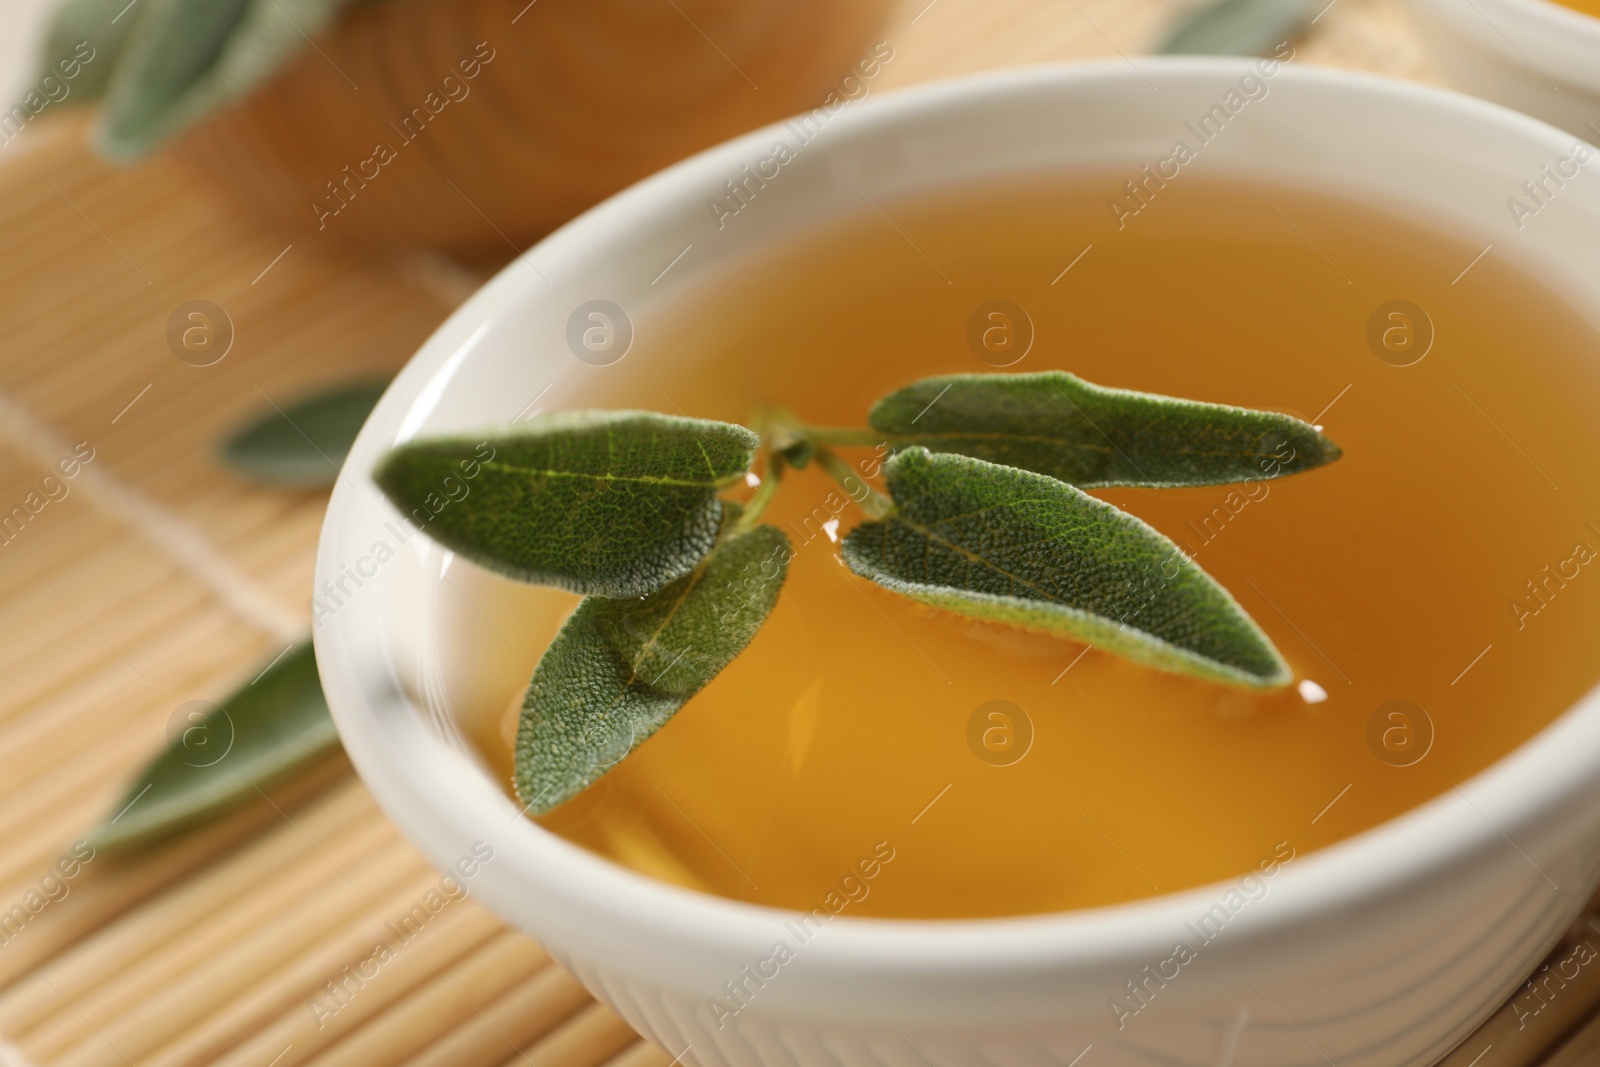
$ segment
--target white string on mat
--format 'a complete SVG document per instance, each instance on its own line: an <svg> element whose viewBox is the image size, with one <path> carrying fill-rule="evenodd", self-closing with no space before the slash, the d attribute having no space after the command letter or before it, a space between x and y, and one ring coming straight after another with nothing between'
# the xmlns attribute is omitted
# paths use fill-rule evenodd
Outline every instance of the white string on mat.
<svg viewBox="0 0 1600 1067"><path fill-rule="evenodd" d="M81 489L92 504L141 534L158 550L210 590L242 619L281 642L299 641L309 629L306 621L280 602L221 551L199 530L170 512L99 465L83 464L74 478L74 488ZM74 451L68 440L21 402L0 390L0 437L53 473L58 461Z"/></svg>

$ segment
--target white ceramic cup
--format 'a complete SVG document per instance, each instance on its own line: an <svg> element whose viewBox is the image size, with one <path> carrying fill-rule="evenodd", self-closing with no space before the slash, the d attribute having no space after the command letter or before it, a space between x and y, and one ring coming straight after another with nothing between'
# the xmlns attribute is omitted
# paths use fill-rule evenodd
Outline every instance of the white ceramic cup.
<svg viewBox="0 0 1600 1067"><path fill-rule="evenodd" d="M1410 0L1418 33L1446 79L1457 88L1538 117L1593 141L1600 141L1600 20L1546 0Z"/></svg>
<svg viewBox="0 0 1600 1067"><path fill-rule="evenodd" d="M625 191L553 234L490 282L431 337L390 388L360 436L331 502L318 557L317 655L331 706L350 758L384 809L430 859L447 868L483 841L495 854L466 885L501 917L539 939L599 997L670 1052L693 1064L790 1067L1034 1064L1396 1067L1432 1063L1502 1004L1578 913L1600 875L1600 700L1592 694L1531 741L1458 789L1371 831L1297 860L1169 982L1149 977L1228 887L1211 886L1116 906L1020 918L944 922L833 918L775 973L759 973L796 915L663 885L585 852L524 819L458 734L450 710L527 673L527 662L507 657L492 621L523 592L411 536L366 477L383 450L419 434L469 430L512 418L537 395L544 410L595 401L610 369L576 358L568 343L568 320L587 300L613 300L642 332L678 299L796 234L863 208L853 183L883 206L906 194L1024 172L1115 166L1134 176L1251 72L1267 87L1188 166L1330 189L1466 233L1532 269L1590 320L1600 322L1600 182L1584 171L1519 230L1504 206L1528 178L1571 151L1572 137L1526 117L1465 96L1353 74L1283 66L1269 77L1245 60L1141 60L1008 71L874 97L833 113L735 219L719 221L707 202L781 141L798 142L794 126L776 125L700 154ZM1120 1028L1108 1004L1135 983L1146 989L1151 1006ZM740 982L748 1002L730 1023L710 1006Z"/></svg>

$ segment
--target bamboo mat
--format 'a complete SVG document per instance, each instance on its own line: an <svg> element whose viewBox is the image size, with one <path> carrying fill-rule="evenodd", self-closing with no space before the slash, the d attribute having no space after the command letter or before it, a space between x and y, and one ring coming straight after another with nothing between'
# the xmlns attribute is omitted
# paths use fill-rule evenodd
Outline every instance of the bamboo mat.
<svg viewBox="0 0 1600 1067"><path fill-rule="evenodd" d="M314 545L326 497L250 488L212 459L212 442L244 416L327 382L396 369L482 276L436 257L355 263L331 248L291 245L231 211L166 159L119 171L85 156L79 119L55 117L37 122L0 154L0 514L38 488L43 474L82 441L94 452L81 474L0 550L0 910L27 898L56 860L119 795L130 772L165 740L169 718L185 701L222 695L306 628ZM359 973L374 944L437 884L437 876L384 818L341 757L229 819L134 859L93 858L0 947L0 1067L403 1065L582 1067L664 1067L672 1058L643 1042L523 936L506 928L470 898L449 905L371 979ZM1142 51L1177 4L1119 0L909 0L883 33L897 53L879 83L885 87L1000 66ZM1301 50L1301 59L1429 78L1392 0L1339 0ZM195 368L175 358L164 336L172 310L193 298L216 302L234 323L234 347L218 364Z"/></svg>

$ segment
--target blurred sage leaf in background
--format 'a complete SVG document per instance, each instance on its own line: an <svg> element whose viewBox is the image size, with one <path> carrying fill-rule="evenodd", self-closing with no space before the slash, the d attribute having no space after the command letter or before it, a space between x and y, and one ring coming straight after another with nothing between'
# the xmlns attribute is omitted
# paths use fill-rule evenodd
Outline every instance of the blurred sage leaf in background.
<svg viewBox="0 0 1600 1067"><path fill-rule="evenodd" d="M88 838L96 848L111 851L158 841L260 797L260 788L282 780L330 755L338 746L338 738L322 690L310 642L288 648L251 682L239 688L204 717L178 723L164 751L134 778L128 790Z"/></svg>
<svg viewBox="0 0 1600 1067"><path fill-rule="evenodd" d="M358 432L388 385L388 379L351 382L323 390L282 407L271 407L230 435L221 445L221 455L228 465L253 480L272 485L303 489L322 488L333 484Z"/></svg>
<svg viewBox="0 0 1600 1067"><path fill-rule="evenodd" d="M77 70L65 103L87 103L101 98L136 18L122 15L128 0L66 0L57 7L53 20L47 28L39 63L46 74ZM86 53L79 50L85 42L92 51Z"/></svg>
<svg viewBox="0 0 1600 1067"><path fill-rule="evenodd" d="M1280 45L1299 36L1329 4L1331 0L1209 0L1179 15L1153 51L1163 54L1227 55L1268 55Z"/></svg>
<svg viewBox="0 0 1600 1067"><path fill-rule="evenodd" d="M95 50L68 100L77 103L104 101L94 143L112 159L133 161L200 118L232 102L266 80L310 42L351 0L132 0L66 0L48 31L40 67L48 72L73 55L77 44L87 40Z"/></svg>
<svg viewBox="0 0 1600 1067"><path fill-rule="evenodd" d="M869 412L870 427L895 446L921 445L935 452L951 452L1037 472L1083 488L1122 486L1170 487L1215 485L1279 477L1313 469L1340 458L1340 449L1310 425L1287 415L1093 385L1062 370L1028 374L964 374L925 379L883 397Z"/></svg>
<svg viewBox="0 0 1600 1067"><path fill-rule="evenodd" d="M641 597L690 572L714 545L723 515L717 491L743 481L760 439L747 428L727 423L634 411L572 411L542 416L475 436L427 438L401 444L382 459L372 477L392 503L438 542L485 567L517 579L586 594L616 597Z"/></svg>
<svg viewBox="0 0 1600 1067"><path fill-rule="evenodd" d="M727 537L689 574L642 599L586 598L571 615L540 660L531 680L520 718L515 751L515 785L529 812L539 815L570 799L649 737L744 650L769 615L783 583L791 553L787 536L776 527L763 524Z"/></svg>
<svg viewBox="0 0 1600 1067"><path fill-rule="evenodd" d="M897 454L886 466L887 488L898 510L885 519L862 523L843 539L842 557L853 572L912 599L961 614L1042 631L1084 642L1159 669L1250 687L1278 687L1290 681L1290 670L1268 638L1224 588L1192 562L1177 545L1141 520L1056 479L967 457L912 448Z"/></svg>

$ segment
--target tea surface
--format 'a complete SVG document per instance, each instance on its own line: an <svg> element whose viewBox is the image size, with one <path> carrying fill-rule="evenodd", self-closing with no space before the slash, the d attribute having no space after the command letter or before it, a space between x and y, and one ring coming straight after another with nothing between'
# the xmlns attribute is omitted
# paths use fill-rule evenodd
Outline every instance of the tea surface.
<svg viewBox="0 0 1600 1067"><path fill-rule="evenodd" d="M1307 685L1262 695L1159 673L1074 644L925 609L850 575L825 524L863 518L816 469L790 475L768 518L788 531L797 552L775 613L751 646L657 735L543 825L587 849L660 879L747 901L811 909L835 892L849 915L929 918L1011 915L1104 905L1228 878L1345 839L1449 790L1530 737L1581 696L1600 674L1600 506L1599 336L1569 307L1494 251L1461 273L1483 245L1310 191L1183 177L1119 229L1106 205L1126 176L1090 173L879 206L720 280L639 331L635 350L577 400L586 406L637 407L747 423L758 406L785 405L816 424L861 426L875 397L924 375L992 369L968 346L969 320L986 301L1007 300L1026 313L1033 339L1013 372L1063 368L1097 383L1287 412L1321 424L1346 453L1335 465L1288 479L1206 489L1101 492L1185 546L1256 617ZM515 641L536 657L576 598L536 591ZM502 703L485 708L474 729L491 764L509 780L509 731Z"/></svg>
<svg viewBox="0 0 1600 1067"><path fill-rule="evenodd" d="M1600 0L1554 0L1560 5L1588 15L1600 17Z"/></svg>

